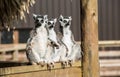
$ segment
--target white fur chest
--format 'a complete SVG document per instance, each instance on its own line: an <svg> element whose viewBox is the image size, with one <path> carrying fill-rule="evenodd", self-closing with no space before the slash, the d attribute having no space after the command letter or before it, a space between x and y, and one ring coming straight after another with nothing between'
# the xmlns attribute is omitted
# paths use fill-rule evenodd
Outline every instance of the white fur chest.
<svg viewBox="0 0 120 77"><path fill-rule="evenodd" d="M42 52L43 54L46 50L47 44L47 30L45 28L41 28L36 30L37 34L33 37L32 42L31 40L33 50L36 52L41 53Z"/></svg>
<svg viewBox="0 0 120 77"><path fill-rule="evenodd" d="M72 34L70 30L68 29L63 29L63 36L62 40L67 47L70 52L71 52L73 44L72 37L71 39Z"/></svg>
<svg viewBox="0 0 120 77"><path fill-rule="evenodd" d="M52 29L50 30L49 31L49 38L54 41L57 42L57 39L55 31Z"/></svg>

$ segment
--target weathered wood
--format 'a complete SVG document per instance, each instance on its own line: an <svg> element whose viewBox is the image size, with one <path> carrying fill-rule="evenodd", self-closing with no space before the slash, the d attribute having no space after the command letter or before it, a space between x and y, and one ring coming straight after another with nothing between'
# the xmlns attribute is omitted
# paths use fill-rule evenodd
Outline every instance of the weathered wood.
<svg viewBox="0 0 120 77"><path fill-rule="evenodd" d="M0 52L5 52L18 50L25 50L26 46L26 44L0 44Z"/></svg>
<svg viewBox="0 0 120 77"><path fill-rule="evenodd" d="M115 41L117 40L111 40L107 41L99 41L99 47L120 47L120 41L119 40Z"/></svg>
<svg viewBox="0 0 120 77"><path fill-rule="evenodd" d="M5 56L6 52L2 52L0 58L0 60L5 61Z"/></svg>
<svg viewBox="0 0 120 77"><path fill-rule="evenodd" d="M81 22L82 20L81 32L81 36L82 34L81 39L82 39L81 42L82 48L84 55L83 53L82 66L82 77L97 77L101 76L99 74L99 64L98 49L98 13L97 4L97 0L81 0L81 9L82 15Z"/></svg>
<svg viewBox="0 0 120 77"><path fill-rule="evenodd" d="M42 67L39 65L34 65L26 66L12 67L4 68L0 68L0 76L4 76L4 77L12 75L14 76L11 77L16 77L13 75L18 74L17 75L17 77L21 74L25 74L22 76L25 77L27 73L29 73L33 74L34 72L38 72L42 74L38 74L39 76L43 75L45 75L41 77L55 77L54 72L53 74L53 70L55 72L56 69L58 72L57 71L56 73L57 77L61 77L59 76L63 77L59 74L57 76L57 73L59 73L59 70L62 70L64 72L63 75L64 77L66 75L65 72L69 71L67 74L68 76L66 77L75 77L74 74L74 73L78 75L75 76L80 77L81 77L81 68L80 70L81 66L80 68L81 64L78 60L78 62L75 62L72 67L66 67L65 69L61 69L61 64L60 63L56 63L55 66L51 71L51 72L47 70L47 67L46 66ZM54 75L53 76L49 76L50 73ZM33 76L32 74L31 76L28 77L33 77ZM48 73L44 73L47 71L48 71ZM35 74L34 77L36 77L36 76ZM66 70L67 68L67 71Z"/></svg>
<svg viewBox="0 0 120 77"><path fill-rule="evenodd" d="M100 59L100 67L120 67L120 59Z"/></svg>
<svg viewBox="0 0 120 77"><path fill-rule="evenodd" d="M65 76L70 77L74 77L78 76L76 77L80 76L81 77L81 66L80 62L75 62L75 63L72 68L71 66L70 68L68 67L65 69L61 69L61 67L60 63L55 64L55 68L50 71L47 70L47 67L42 67L38 65L31 65L25 66L25 64L28 64L26 63L21 63L21 64L16 62L14 63L13 61L12 65L14 66L11 67L0 68L0 77L17 77L15 76L20 77L32 77L34 73L34 76L36 77L40 77L38 76L47 77L56 77L54 76L59 77L64 77L62 76L67 77ZM115 60L117 59L113 60L100 60L100 68L101 66L100 76L109 76L107 77L112 76L120 76L120 63L119 65L120 60L119 59ZM14 64L17 64L17 67L15 67ZM10 65L9 62L6 62L6 63ZM21 66L19 65L23 65L24 64L24 66Z"/></svg>
<svg viewBox="0 0 120 77"><path fill-rule="evenodd" d="M14 44L18 44L19 42L19 31L18 30L14 30L13 33L13 42Z"/></svg>
<svg viewBox="0 0 120 77"><path fill-rule="evenodd" d="M0 57L0 60L3 60L1 61L5 60L5 56L4 58L5 54L3 53L10 52L12 51L13 52L12 57L14 61L18 61L18 56L19 50L25 50L26 46L26 44L0 44L0 52L2 53Z"/></svg>
<svg viewBox="0 0 120 77"><path fill-rule="evenodd" d="M13 33L13 44L18 44L19 42L19 31L18 30L14 30ZM14 61L18 61L18 49L16 47L14 51L12 57ZM13 46L15 47L17 46Z"/></svg>
<svg viewBox="0 0 120 77"><path fill-rule="evenodd" d="M17 50L15 50L12 55L12 57L14 61L18 61L19 51Z"/></svg>
<svg viewBox="0 0 120 77"><path fill-rule="evenodd" d="M116 77L120 76L120 66L109 66L105 67L106 66L102 67L101 66L101 70L100 74L101 76L105 76L112 77L110 76L115 77ZM112 65L113 65L113 64L112 63Z"/></svg>
<svg viewBox="0 0 120 77"><path fill-rule="evenodd" d="M107 76L108 77L116 77L120 76L120 59L103 59L101 60L100 61L100 76L103 77Z"/></svg>
<svg viewBox="0 0 120 77"><path fill-rule="evenodd" d="M99 54L100 57L119 57L120 59L120 51L105 51L107 52L103 51L100 51Z"/></svg>

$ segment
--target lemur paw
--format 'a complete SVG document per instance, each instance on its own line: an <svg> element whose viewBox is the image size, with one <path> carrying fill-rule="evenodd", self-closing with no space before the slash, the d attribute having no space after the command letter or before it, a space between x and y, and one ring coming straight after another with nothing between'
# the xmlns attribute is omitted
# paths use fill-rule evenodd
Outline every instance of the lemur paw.
<svg viewBox="0 0 120 77"><path fill-rule="evenodd" d="M47 69L50 70L53 68L54 68L54 63L52 62L47 64Z"/></svg>
<svg viewBox="0 0 120 77"><path fill-rule="evenodd" d="M45 65L45 61L42 61L37 64L41 65L41 67L44 67Z"/></svg>
<svg viewBox="0 0 120 77"><path fill-rule="evenodd" d="M72 67L73 61L74 60L68 60L68 66L69 64L71 68Z"/></svg>
<svg viewBox="0 0 120 77"><path fill-rule="evenodd" d="M61 65L64 70L66 66L67 68L68 62L67 61L63 61L62 63L61 61Z"/></svg>

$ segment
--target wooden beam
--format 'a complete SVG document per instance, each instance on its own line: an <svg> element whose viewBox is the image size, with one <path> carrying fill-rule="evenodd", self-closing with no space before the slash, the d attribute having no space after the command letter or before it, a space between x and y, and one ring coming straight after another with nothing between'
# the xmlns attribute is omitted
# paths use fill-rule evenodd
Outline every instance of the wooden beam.
<svg viewBox="0 0 120 77"><path fill-rule="evenodd" d="M9 75L16 74L24 74L28 73L39 72L37 71L44 73L45 75L49 74L47 72L47 74L43 72L48 71L47 66L46 68L46 64L44 67L42 67L39 65L31 65L27 66L29 65L25 66L12 67L0 68L0 76L8 77ZM69 69L73 68L71 71L71 73L75 71L74 69L79 69L74 73L77 74L78 72L79 75L77 77L81 77L81 68L80 70L81 66L80 68L81 64L78 60L78 62L75 62L72 67L69 66L67 67L63 70L61 70L65 72L65 69L71 70ZM53 69L54 72L54 70L58 70L63 69L61 67L61 63L55 63L55 67L53 68L50 73L51 73ZM70 73L68 73L68 77L75 77L73 74L73 76L69 76ZM49 75L47 77L51 77ZM32 75L31 77L33 77ZM47 76L45 76L43 76L45 77ZM54 77L53 75L52 77Z"/></svg>
<svg viewBox="0 0 120 77"><path fill-rule="evenodd" d="M120 51L100 51L99 53L99 57L110 57L108 58L113 57L119 57L120 59Z"/></svg>
<svg viewBox="0 0 120 77"><path fill-rule="evenodd" d="M82 32L81 33L82 36L81 37L82 41L81 39L81 44L83 52L82 63L82 77L97 77L101 76L98 74L100 73L99 70L99 64L98 49L98 13L97 4L97 0L81 0L81 12L82 16L81 20L82 24L81 29Z"/></svg>
<svg viewBox="0 0 120 77"><path fill-rule="evenodd" d="M0 44L0 52L6 52L18 50L25 50L26 46L26 43L21 44L23 43L19 44L21 43L17 44Z"/></svg>

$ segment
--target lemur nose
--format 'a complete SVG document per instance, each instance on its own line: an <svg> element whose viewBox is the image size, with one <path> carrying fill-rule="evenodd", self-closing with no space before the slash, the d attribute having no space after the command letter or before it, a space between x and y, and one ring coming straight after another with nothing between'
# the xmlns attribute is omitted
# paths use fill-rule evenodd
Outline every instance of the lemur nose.
<svg viewBox="0 0 120 77"><path fill-rule="evenodd" d="M48 25L51 25L50 21L49 23L48 21Z"/></svg>
<svg viewBox="0 0 120 77"><path fill-rule="evenodd" d="M63 22L66 23L68 21L64 20Z"/></svg>
<svg viewBox="0 0 120 77"><path fill-rule="evenodd" d="M45 21L41 20L41 24L42 23Z"/></svg>

